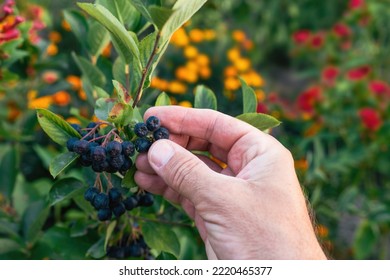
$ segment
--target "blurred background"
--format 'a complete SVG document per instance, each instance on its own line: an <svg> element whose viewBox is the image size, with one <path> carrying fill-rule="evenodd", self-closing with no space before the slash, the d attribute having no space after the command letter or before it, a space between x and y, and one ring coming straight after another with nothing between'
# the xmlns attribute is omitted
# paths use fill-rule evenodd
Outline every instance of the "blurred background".
<svg viewBox="0 0 390 280"><path fill-rule="evenodd" d="M142 104L152 104L160 92L165 91L170 97L173 104L191 107L194 100L193 90L197 84L205 84L217 94L218 110L233 116L240 114L242 110L241 76L255 91L258 101L257 112L273 115L283 123L270 132L293 153L297 173L315 215L317 234L330 257L336 259L389 259L390 247L390 106L390 0L278 0L268 1L239 0L210 0L195 16L174 34L167 52L158 66L150 87L143 97ZM88 31L102 29L76 7L75 1L21 0L14 5L9 1L1 0L0 23L0 158L0 259L18 258L23 259L57 258L62 259L100 258L90 250L99 237L99 229L68 200L55 207L46 207L46 199L53 181L48 171L49 160L63 149L50 141L37 124L34 108L49 108L70 122L79 123L94 119L93 104L88 98L88 81L72 57L73 52L88 58L100 70L89 72L91 78L109 93L113 91L110 81L114 78L121 81L123 74L118 69L117 55L107 35L92 39ZM188 234L182 237L190 249L183 253L182 258L192 259L204 257L198 237ZM140 32L144 22L134 10L124 24L130 30ZM59 242L79 245L74 251L58 248ZM96 48L96 40L107 43L101 48ZM68 225L74 225L78 226L67 232ZM171 5L173 1L163 0L163 4Z"/></svg>

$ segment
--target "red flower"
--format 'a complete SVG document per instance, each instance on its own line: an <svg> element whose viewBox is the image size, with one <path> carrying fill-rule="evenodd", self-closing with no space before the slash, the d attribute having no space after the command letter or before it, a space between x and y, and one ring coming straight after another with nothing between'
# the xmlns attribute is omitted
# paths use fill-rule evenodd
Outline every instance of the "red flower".
<svg viewBox="0 0 390 280"><path fill-rule="evenodd" d="M382 125L382 121L377 111L374 110L376 109L366 107L359 110L359 115L361 119L363 126L369 130L374 131L378 130L381 126Z"/></svg>
<svg viewBox="0 0 390 280"><path fill-rule="evenodd" d="M353 80L353 81L360 80L364 78L368 75L371 70L372 69L368 66L360 66L362 67L355 68L348 71L347 75L348 79Z"/></svg>
<svg viewBox="0 0 390 280"><path fill-rule="evenodd" d="M350 0L349 3L349 8L352 10L358 9L363 7L365 3L365 0Z"/></svg>
<svg viewBox="0 0 390 280"><path fill-rule="evenodd" d="M299 45L302 45L308 42L308 41L311 36L311 32L308 30L300 30L293 33L292 37L295 43Z"/></svg>
<svg viewBox="0 0 390 280"><path fill-rule="evenodd" d="M267 106L263 103L261 103L259 102L257 106L257 108L256 112L259 113L267 113L268 111L268 110Z"/></svg>
<svg viewBox="0 0 390 280"><path fill-rule="evenodd" d="M389 85L385 82L380 80L374 80L369 83L369 88L371 92L379 96L390 94L390 89Z"/></svg>
<svg viewBox="0 0 390 280"><path fill-rule="evenodd" d="M321 48L324 43L324 34L322 33L319 33L315 34L311 37L310 44L312 48L317 49Z"/></svg>
<svg viewBox="0 0 390 280"><path fill-rule="evenodd" d="M305 91L306 92L301 93L297 100L297 104L299 109L305 112L309 113L313 113L316 103L321 100L321 88L319 87L312 87Z"/></svg>
<svg viewBox="0 0 390 280"><path fill-rule="evenodd" d="M333 26L333 32L336 36L340 38L349 37L351 34L351 29L346 25L342 23L338 23Z"/></svg>
<svg viewBox="0 0 390 280"><path fill-rule="evenodd" d="M329 66L325 68L324 68L322 72L322 78L325 83L330 86L332 86L333 85L335 80L338 76L339 74L339 70L337 67L333 66Z"/></svg>

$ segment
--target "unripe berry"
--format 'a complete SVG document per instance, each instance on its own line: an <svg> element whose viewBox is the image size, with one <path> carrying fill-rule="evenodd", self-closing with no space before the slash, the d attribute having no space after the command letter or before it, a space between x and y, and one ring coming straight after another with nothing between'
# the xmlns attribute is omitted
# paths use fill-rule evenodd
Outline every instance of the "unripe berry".
<svg viewBox="0 0 390 280"><path fill-rule="evenodd" d="M135 134L139 137L143 137L147 136L147 135L149 131L145 123L137 123L134 128L134 130Z"/></svg>
<svg viewBox="0 0 390 280"><path fill-rule="evenodd" d="M148 130L152 132L156 130L160 127L160 121L157 117L153 116L150 116L146 121L146 125Z"/></svg>

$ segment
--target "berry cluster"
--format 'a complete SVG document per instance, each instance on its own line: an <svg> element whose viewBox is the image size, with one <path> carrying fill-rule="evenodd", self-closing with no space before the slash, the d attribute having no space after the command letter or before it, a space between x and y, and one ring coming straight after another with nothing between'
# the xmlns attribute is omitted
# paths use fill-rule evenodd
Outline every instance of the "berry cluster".
<svg viewBox="0 0 390 280"><path fill-rule="evenodd" d="M140 257L151 258L150 251L142 236L140 236L136 239L131 241L130 244L124 244L126 245L120 244L123 243L128 243L125 241L126 242L121 242L117 245L108 247L106 255L110 258L118 259L122 259L132 257L138 258Z"/></svg>
<svg viewBox="0 0 390 280"><path fill-rule="evenodd" d="M135 149L140 153L144 153L148 151L153 142L162 139L169 139L169 132L166 128L161 126L160 120L156 116L152 116L147 119L145 123L141 122L136 124L134 127L134 133L136 134L137 138L134 143Z"/></svg>
<svg viewBox="0 0 390 280"><path fill-rule="evenodd" d="M137 207L147 207L153 205L154 200L153 195L147 192L142 192L126 197L123 196L119 188L112 187L114 188L109 189L108 194L100 191L96 187L92 186L87 189L84 194L85 200L89 201L94 208L98 211L97 214L99 220L104 221L111 220L113 214L117 218L123 215L126 211L130 211Z"/></svg>

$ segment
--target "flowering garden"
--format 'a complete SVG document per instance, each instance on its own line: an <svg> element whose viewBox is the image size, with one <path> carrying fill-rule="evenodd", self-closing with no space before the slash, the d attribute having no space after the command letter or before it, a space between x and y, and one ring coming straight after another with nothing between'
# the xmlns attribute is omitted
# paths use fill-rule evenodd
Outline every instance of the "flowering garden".
<svg viewBox="0 0 390 280"><path fill-rule="evenodd" d="M271 133L293 153L297 173L314 215L316 233L329 257L335 259L390 259L390 105L390 30L388 26L390 3L386 0L271 1L233 0L184 1L130 0L62 1L38 0L33 1L3 0L0 7L0 164L0 259L202 259L206 257L201 240L192 221L176 206L158 196L149 196L137 187L132 177L136 167L112 174L96 175L91 168L82 167L84 160L65 148L70 135L85 139L93 134L93 141L103 138L105 143L118 138L132 139L134 133L127 130L149 106L165 105L210 108L244 119ZM106 221L99 221L96 210L85 199L85 190L92 185L110 193L115 187L123 198L138 197L138 207L125 205L127 211Z"/></svg>

